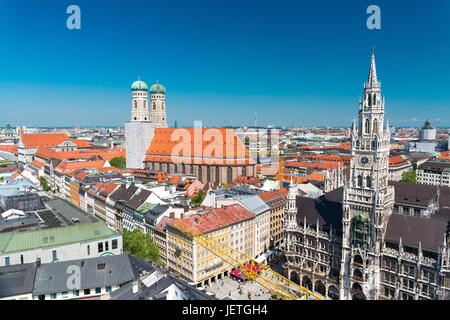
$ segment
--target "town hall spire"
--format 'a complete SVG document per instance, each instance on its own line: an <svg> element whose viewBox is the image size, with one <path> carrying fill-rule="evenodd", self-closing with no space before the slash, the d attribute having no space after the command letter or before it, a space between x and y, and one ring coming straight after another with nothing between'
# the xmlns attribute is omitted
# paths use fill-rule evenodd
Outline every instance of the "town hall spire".
<svg viewBox="0 0 450 320"><path fill-rule="evenodd" d="M378 83L377 79L376 66L375 61L375 57L374 52L375 48L376 47L372 46L372 52L370 68L369 72L368 81L367 85L370 87L376 87Z"/></svg>

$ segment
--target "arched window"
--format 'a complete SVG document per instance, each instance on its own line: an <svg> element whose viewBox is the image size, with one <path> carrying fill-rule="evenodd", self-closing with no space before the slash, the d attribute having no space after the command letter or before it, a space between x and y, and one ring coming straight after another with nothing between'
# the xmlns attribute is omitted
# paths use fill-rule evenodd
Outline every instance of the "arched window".
<svg viewBox="0 0 450 320"><path fill-rule="evenodd" d="M216 167L215 170L215 183L219 183L220 181L220 172L219 167Z"/></svg>
<svg viewBox="0 0 450 320"><path fill-rule="evenodd" d="M370 230L369 219L362 214L363 213L359 213L352 219L351 226L351 242L356 246L361 246L366 245L369 243L370 237Z"/></svg>
<svg viewBox="0 0 450 320"><path fill-rule="evenodd" d="M365 134L369 134L370 132L370 123L369 119L366 119L365 124Z"/></svg>
<svg viewBox="0 0 450 320"><path fill-rule="evenodd" d="M368 106L371 106L372 102L371 96L369 93L368 98Z"/></svg>
<svg viewBox="0 0 450 320"><path fill-rule="evenodd" d="M362 187L362 180L363 180L361 175L360 174L357 178L357 182L359 187Z"/></svg>
<svg viewBox="0 0 450 320"><path fill-rule="evenodd" d="M376 94L373 94L372 104L375 106L376 104Z"/></svg>
<svg viewBox="0 0 450 320"><path fill-rule="evenodd" d="M162 102L162 110L164 110L164 102Z"/></svg>
<svg viewBox="0 0 450 320"><path fill-rule="evenodd" d="M377 119L374 119L373 122L373 133L376 134L378 133L378 123Z"/></svg>
<svg viewBox="0 0 450 320"><path fill-rule="evenodd" d="M227 169L227 183L231 183L232 181L232 169L233 168L229 167Z"/></svg>
<svg viewBox="0 0 450 320"><path fill-rule="evenodd" d="M153 103L153 110L156 110L156 105L157 104Z"/></svg>
<svg viewBox="0 0 450 320"><path fill-rule="evenodd" d="M137 102L138 101L134 100L134 104L135 110L137 107Z"/></svg>
<svg viewBox="0 0 450 320"><path fill-rule="evenodd" d="M363 265L363 260L361 256L359 255L355 255L354 258L354 263L355 263L361 266Z"/></svg>
<svg viewBox="0 0 450 320"><path fill-rule="evenodd" d="M371 185L372 180L371 182L371 178L372 177L368 176L366 178L366 186L369 188L371 188L372 183Z"/></svg>
<svg viewBox="0 0 450 320"><path fill-rule="evenodd" d="M198 166L198 177L200 181L203 181L203 168L202 166Z"/></svg>

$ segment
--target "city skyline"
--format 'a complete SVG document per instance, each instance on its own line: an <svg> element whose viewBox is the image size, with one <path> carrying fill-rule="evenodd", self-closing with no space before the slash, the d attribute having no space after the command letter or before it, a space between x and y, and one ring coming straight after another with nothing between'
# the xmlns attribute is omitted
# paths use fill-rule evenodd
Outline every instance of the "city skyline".
<svg viewBox="0 0 450 320"><path fill-rule="evenodd" d="M435 5L425 7L403 1L381 5L381 30L368 30L365 25L368 0L339 5L323 0L328 9L323 11L319 5L284 2L276 5L266 2L239 4L239 11L229 2L183 4L175 1L163 4L134 1L126 7L101 1L93 3L78 1L82 15L81 30L68 30L65 25L67 4L44 0L38 5L26 0L21 6L10 3L0 5L1 12L9 14L0 18L1 35L7 40L3 42L2 74L0 78L0 101L4 111L2 124L48 127L63 126L122 126L129 117L131 83L139 77L150 86L158 79L167 89L167 119L170 127L177 121L179 126L192 127L194 120L202 120L205 126L250 126L254 124L254 113L258 113L258 125L309 127L350 127L368 70L367 63L372 45L376 46L375 54L380 66L378 73L389 110L387 117L392 125L399 127L421 127L428 117L435 127L450 127L449 95L445 81L450 65L445 58L450 46L444 39L450 28L440 20L450 9L446 1L436 1ZM23 24L14 25L20 14Z"/></svg>

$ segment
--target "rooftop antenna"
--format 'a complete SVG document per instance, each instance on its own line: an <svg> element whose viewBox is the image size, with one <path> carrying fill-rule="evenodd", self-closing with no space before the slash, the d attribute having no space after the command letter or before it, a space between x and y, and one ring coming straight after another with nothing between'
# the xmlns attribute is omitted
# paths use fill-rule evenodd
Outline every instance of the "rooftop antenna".
<svg viewBox="0 0 450 320"><path fill-rule="evenodd" d="M257 114L255 111L254 123L254 127L257 128Z"/></svg>

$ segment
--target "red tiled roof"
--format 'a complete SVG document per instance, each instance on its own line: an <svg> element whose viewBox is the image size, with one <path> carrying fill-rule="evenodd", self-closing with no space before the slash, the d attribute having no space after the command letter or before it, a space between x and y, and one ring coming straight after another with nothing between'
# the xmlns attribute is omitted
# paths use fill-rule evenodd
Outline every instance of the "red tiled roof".
<svg viewBox="0 0 450 320"><path fill-rule="evenodd" d="M71 139L64 133L49 133L47 134L22 134L21 137L23 143L26 148L41 147L54 147L58 145L62 142Z"/></svg>
<svg viewBox="0 0 450 320"><path fill-rule="evenodd" d="M182 181L181 177L178 175L173 175L170 180L169 182L172 184L177 184Z"/></svg>
<svg viewBox="0 0 450 320"><path fill-rule="evenodd" d="M85 161L78 161L70 162L65 160L60 163L55 169L55 171L60 173L63 174L67 174L72 172L78 169L82 169L95 168L99 169L103 168L104 164L105 164L105 160L99 159L101 160Z"/></svg>
<svg viewBox="0 0 450 320"><path fill-rule="evenodd" d="M160 232L164 232L164 230L166 226L169 222L173 221L175 219L165 216L164 216L159 223L155 226L155 230L159 231Z"/></svg>
<svg viewBox="0 0 450 320"><path fill-rule="evenodd" d="M285 205L286 202L284 198L278 193L274 191L268 191L257 195L262 200L268 205L272 208L278 207L281 205Z"/></svg>
<svg viewBox="0 0 450 320"><path fill-rule="evenodd" d="M81 149L84 148L92 148L91 144L86 141L82 139L78 140L79 139L69 139L77 145L77 148Z"/></svg>
<svg viewBox="0 0 450 320"><path fill-rule="evenodd" d="M18 145L0 145L0 151L8 152L11 153L18 154Z"/></svg>
<svg viewBox="0 0 450 320"><path fill-rule="evenodd" d="M253 185L257 187L259 187L260 183L261 182L259 178L251 176L241 176L243 175L236 177L231 183L230 185L234 186L235 185L249 185L247 184Z"/></svg>
<svg viewBox="0 0 450 320"><path fill-rule="evenodd" d="M288 194L288 189L284 187L277 190L277 192L284 198L286 198Z"/></svg>
<svg viewBox="0 0 450 320"><path fill-rule="evenodd" d="M227 226L236 223L240 221L244 221L249 219L254 218L254 215L248 210L239 204L236 204L221 208L203 207L196 211L201 212L205 212L198 214L196 213L182 219L182 221L198 230L203 233L207 233ZM174 221L171 221L167 224L175 228Z"/></svg>
<svg viewBox="0 0 450 320"><path fill-rule="evenodd" d="M249 153L247 149L240 139L236 136L233 129L225 129L221 128L213 129L197 129L202 132L197 141L197 134L193 128L185 128L181 129L169 128L157 128L151 143L146 153L145 161L157 162L205 164L230 165L255 164L254 160L249 157Z"/></svg>
<svg viewBox="0 0 450 320"><path fill-rule="evenodd" d="M84 178L88 175L88 172L84 171L81 171L81 170L77 172L75 176L75 178L81 180L81 181L85 179Z"/></svg>
<svg viewBox="0 0 450 320"><path fill-rule="evenodd" d="M326 169L331 168L329 169L338 167L339 163L327 163L307 162L301 162L293 161L291 162L286 162L284 163L284 167L304 168Z"/></svg>
<svg viewBox="0 0 450 320"><path fill-rule="evenodd" d="M51 158L59 159L59 157L56 151L52 149L45 147L39 147L36 152L35 156L38 157L48 160Z"/></svg>
<svg viewBox="0 0 450 320"><path fill-rule="evenodd" d="M403 165L407 163L407 161L400 156L398 155L399 156L394 156L389 158L389 166L399 166Z"/></svg>
<svg viewBox="0 0 450 320"><path fill-rule="evenodd" d="M46 159L54 158L59 159L82 159L91 158L97 156L109 161L113 158L118 157L125 157L125 148L100 149L89 149L69 151L60 151L58 152L49 148L41 147L36 151L36 156Z"/></svg>
<svg viewBox="0 0 450 320"><path fill-rule="evenodd" d="M40 170L44 165L45 164L37 160L35 160L31 162L31 165L35 165L34 166L39 168Z"/></svg>

